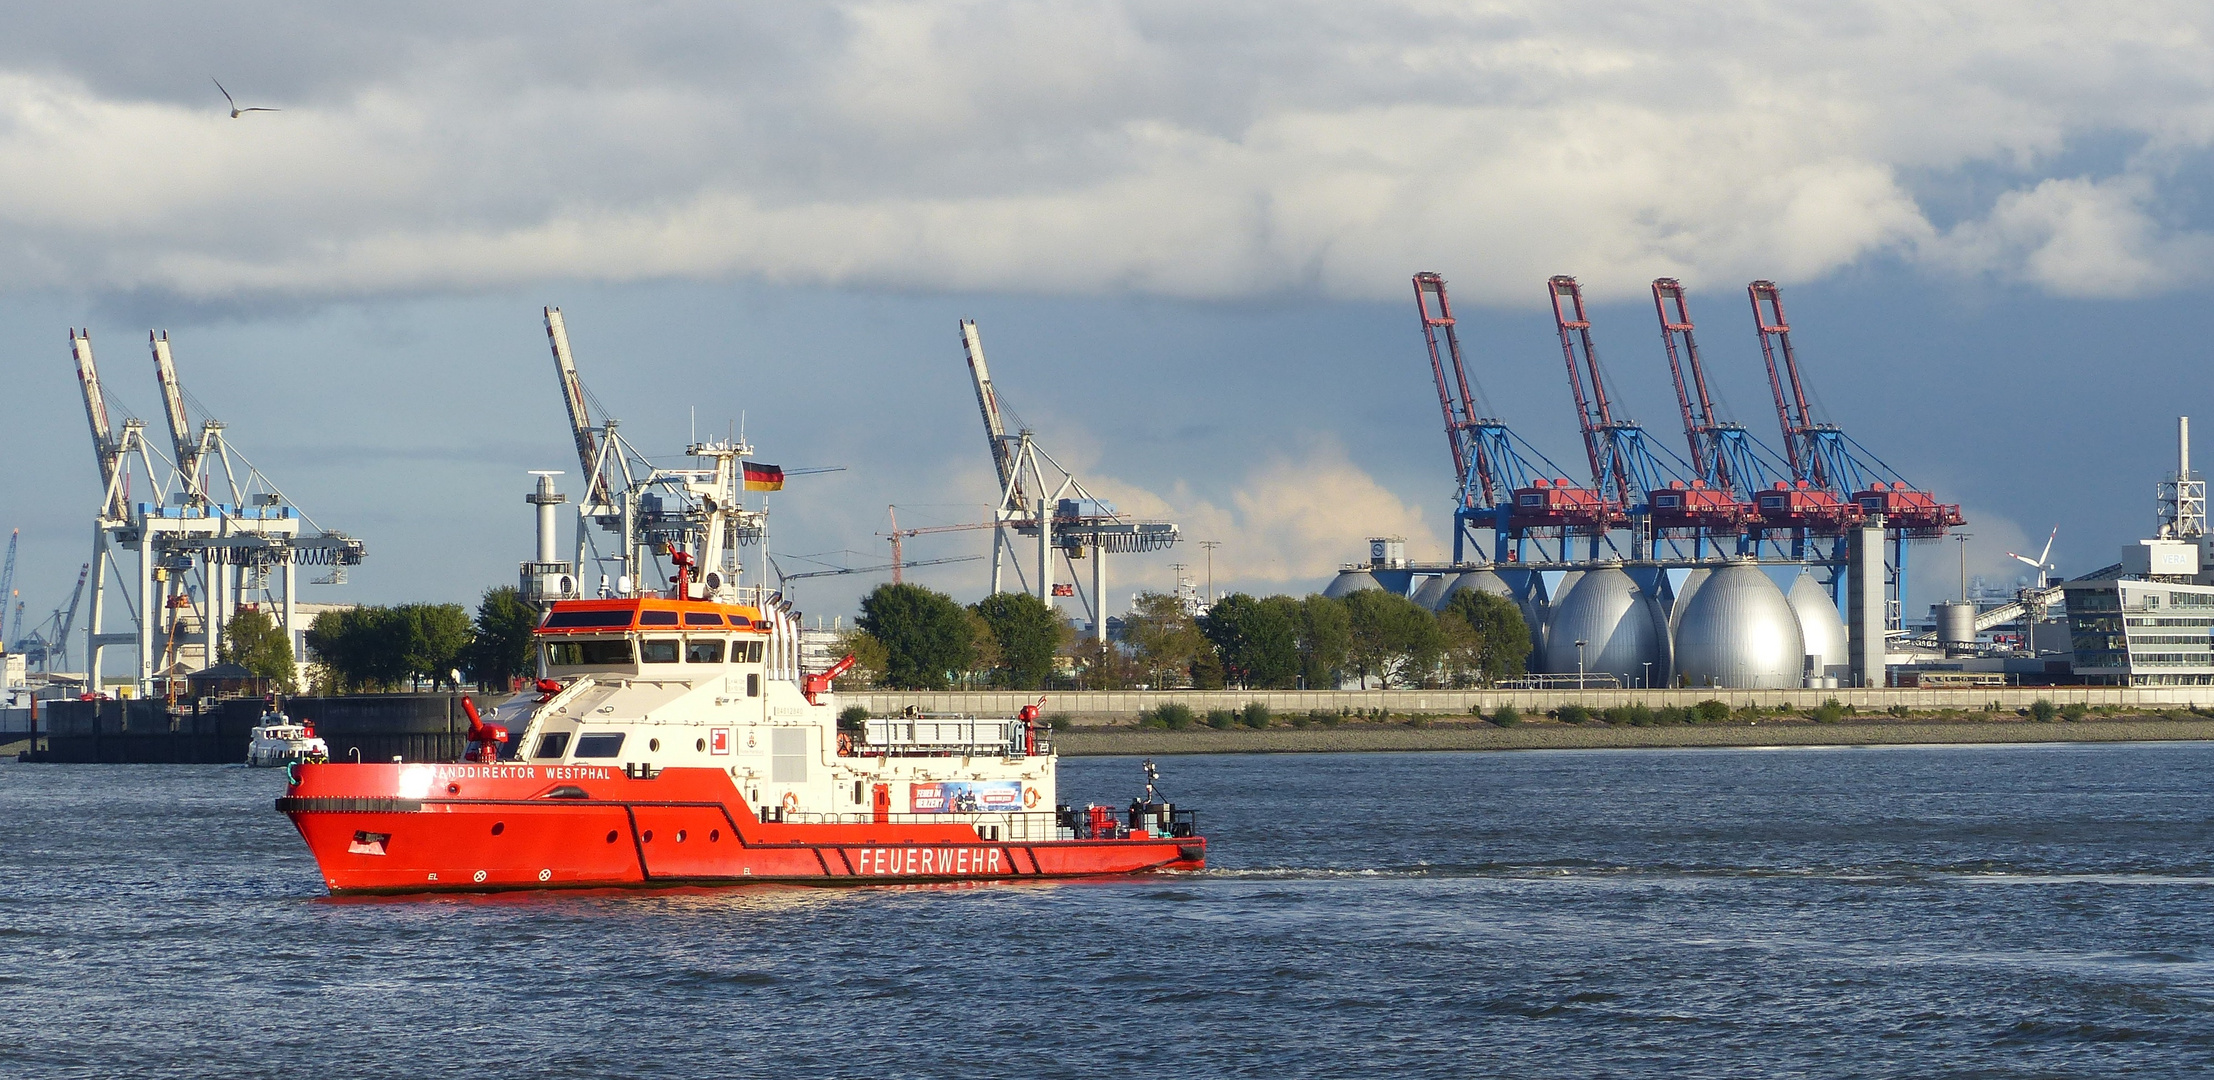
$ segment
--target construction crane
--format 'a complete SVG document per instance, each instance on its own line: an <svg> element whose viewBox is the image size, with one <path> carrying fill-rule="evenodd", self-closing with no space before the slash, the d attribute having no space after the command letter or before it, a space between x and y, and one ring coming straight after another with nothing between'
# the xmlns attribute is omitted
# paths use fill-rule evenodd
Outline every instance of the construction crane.
<svg viewBox="0 0 2214 1080"><path fill-rule="evenodd" d="M1552 557L1565 559L1569 534L1604 527L1607 518L1595 492L1568 483L1562 470L1480 407L1459 340L1445 280L1435 271L1414 274L1413 288L1455 470L1456 493L1454 561L1465 562L1469 545L1485 550L1475 530L1490 531L1489 557L1502 562L1524 559L1526 543L1539 542L1542 533L1558 530L1560 547Z"/></svg>
<svg viewBox="0 0 2214 1080"><path fill-rule="evenodd" d="M1696 470L1654 443L1640 423L1615 417L1579 283L1572 276L1556 275L1547 284L1580 427L1592 471L1592 485L1603 504L1629 524L1632 532L1631 558L1649 558L1659 537L1689 535L1700 552L1709 540L1741 545L1753 509L1697 479ZM1584 376L1589 378L1589 395L1585 393Z"/></svg>
<svg viewBox="0 0 2214 1080"><path fill-rule="evenodd" d="M1005 562L1016 535L1037 537L1038 573L1034 593L1050 608L1061 591L1054 585L1056 551L1070 567L1072 583L1065 595L1075 595L1073 559L1093 557L1091 597L1079 597L1090 610L1096 641L1106 641L1104 555L1158 551L1179 542L1179 527L1172 522L1132 520L1086 490L1076 476L1039 447L1028 427L1009 435L974 320L961 319L960 326L964 350L1002 491L994 513L992 592L1001 592Z"/></svg>
<svg viewBox="0 0 2214 1080"><path fill-rule="evenodd" d="M903 567L929 565L970 560L969 558L932 560L917 562L906 562L903 552L903 540L919 535L1000 528L1000 522L970 523L899 529L896 516L896 505L888 505L887 510L892 529L883 535L890 541L892 562L885 568L890 568L892 584L903 583Z"/></svg>
<svg viewBox="0 0 2214 1080"><path fill-rule="evenodd" d="M1815 416L1802 380L1778 286L1767 279L1749 283L1748 293L1793 476L1790 488L1762 493L1762 511L1768 517L1771 499L1806 507L1795 515L1817 525L1833 520L1838 527L1880 514L1890 543L1887 587L1891 625L1897 626L1905 603L1908 540L1938 537L1964 522L1958 504L1939 504L1933 496L1910 485L1889 466L1837 426Z"/></svg>

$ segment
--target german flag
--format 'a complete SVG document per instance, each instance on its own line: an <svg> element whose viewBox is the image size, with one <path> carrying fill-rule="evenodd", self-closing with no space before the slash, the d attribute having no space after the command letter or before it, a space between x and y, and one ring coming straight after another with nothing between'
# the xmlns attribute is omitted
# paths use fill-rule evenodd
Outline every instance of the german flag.
<svg viewBox="0 0 2214 1080"><path fill-rule="evenodd" d="M747 461L743 463L743 488L749 491L780 491L784 485L784 473L781 466Z"/></svg>

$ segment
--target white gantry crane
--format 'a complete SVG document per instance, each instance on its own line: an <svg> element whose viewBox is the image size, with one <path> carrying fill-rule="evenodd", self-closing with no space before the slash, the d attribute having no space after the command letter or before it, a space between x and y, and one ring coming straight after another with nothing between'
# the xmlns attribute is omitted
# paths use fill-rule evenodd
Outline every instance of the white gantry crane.
<svg viewBox="0 0 2214 1080"><path fill-rule="evenodd" d="M352 565L366 553L362 542L343 533L316 529L263 474L227 443L222 422L206 418L197 430L191 426L165 331L148 334L174 457L166 460L148 441L142 420L127 417L117 431L96 366L89 331L70 330L71 349L85 404L103 492L95 520L92 559L83 578L91 583L91 605L86 622L87 689L100 688L106 648L129 645L138 653L134 687L147 694L160 666L173 667L190 618L197 623L203 657L211 664L219 654L228 620L243 604L267 602L300 656L304 629L296 619L294 566L305 564ZM131 612L131 631L106 632L107 589L113 576ZM123 555L135 555L135 580L126 580Z"/></svg>
<svg viewBox="0 0 2214 1080"><path fill-rule="evenodd" d="M991 380L976 322L965 318L959 323L967 360L1001 491L995 514L991 592L1002 592L1004 568L1012 563L1019 583L1023 577L1020 560L1009 560L1017 536L1037 538L1036 582L1021 582L1051 608L1057 595L1069 595L1081 601L1090 616L1095 640L1106 640L1104 555L1158 551L1179 541L1179 528L1173 522L1135 521L1117 513L1112 505L1091 495L1075 476L1038 447L1028 427L1009 433ZM1090 596L1078 594L1074 559L1093 558ZM1057 550L1070 568L1070 584L1064 588L1055 584L1054 554Z"/></svg>
<svg viewBox="0 0 2214 1080"><path fill-rule="evenodd" d="M766 510L748 510L742 505L752 447L743 440L696 440L686 447L686 455L706 461L706 468L672 469L655 466L619 435L617 420L605 416L596 425L573 357L561 309L544 308L545 327L584 480L579 498L575 564L540 562L523 566L523 598L541 604L582 594L582 568L591 561L592 525L615 536L618 550L599 561L619 565L613 581L601 574L604 592L628 596L651 587L641 579L649 568L666 577L673 569L662 564L672 547L694 561L693 578L708 594L735 598L743 570L741 545L762 546L761 592L767 580ZM543 478L532 502L563 500Z"/></svg>

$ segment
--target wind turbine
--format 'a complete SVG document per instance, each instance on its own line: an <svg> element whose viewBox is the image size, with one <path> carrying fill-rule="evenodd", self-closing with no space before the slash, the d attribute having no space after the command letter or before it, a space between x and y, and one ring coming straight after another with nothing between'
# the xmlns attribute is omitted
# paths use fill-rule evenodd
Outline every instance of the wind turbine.
<svg viewBox="0 0 2214 1080"><path fill-rule="evenodd" d="M2033 587L2038 590L2047 589L2049 572L2057 568L2048 561L2051 546L2057 534L2056 525L2036 560L2013 552L2006 553L2009 557L2030 566L2036 570L2036 576Z"/></svg>

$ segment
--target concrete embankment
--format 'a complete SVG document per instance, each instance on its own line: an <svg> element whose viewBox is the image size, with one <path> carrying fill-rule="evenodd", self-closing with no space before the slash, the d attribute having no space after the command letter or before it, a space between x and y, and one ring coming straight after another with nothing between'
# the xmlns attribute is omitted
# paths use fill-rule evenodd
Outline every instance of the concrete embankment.
<svg viewBox="0 0 2214 1080"><path fill-rule="evenodd" d="M1128 691L1046 691L1045 713L1067 715L1080 724L1131 722L1141 711L1178 702L1201 714L1217 709L1237 709L1256 701L1280 717L1316 714L1414 716L1489 716L1502 706L1511 706L1526 716L1573 704L1596 710L1639 703L1655 709L1690 706L1712 698L1733 708L1809 710L1832 698L1860 713L1884 713L1896 706L1914 714L2025 709L2040 700L2136 714L2214 706L2214 686L2194 687L2023 687L2019 688L1734 690L1713 688L1641 690L1560 690ZM873 715L889 715L911 705L925 712L1010 716L1042 695L1036 691L905 691L871 690L840 694L841 702L865 706Z"/></svg>
<svg viewBox="0 0 2214 1080"><path fill-rule="evenodd" d="M2214 740L2214 720L2135 717L2042 723L2010 717L1985 721L1863 721L1822 723L1784 718L1759 722L1638 727L1548 722L1501 728L1487 723L1316 725L1303 728L1158 730L1132 727L1080 727L1056 734L1056 748L1065 756L1423 751L1456 751L1688 747L1727 747Z"/></svg>

